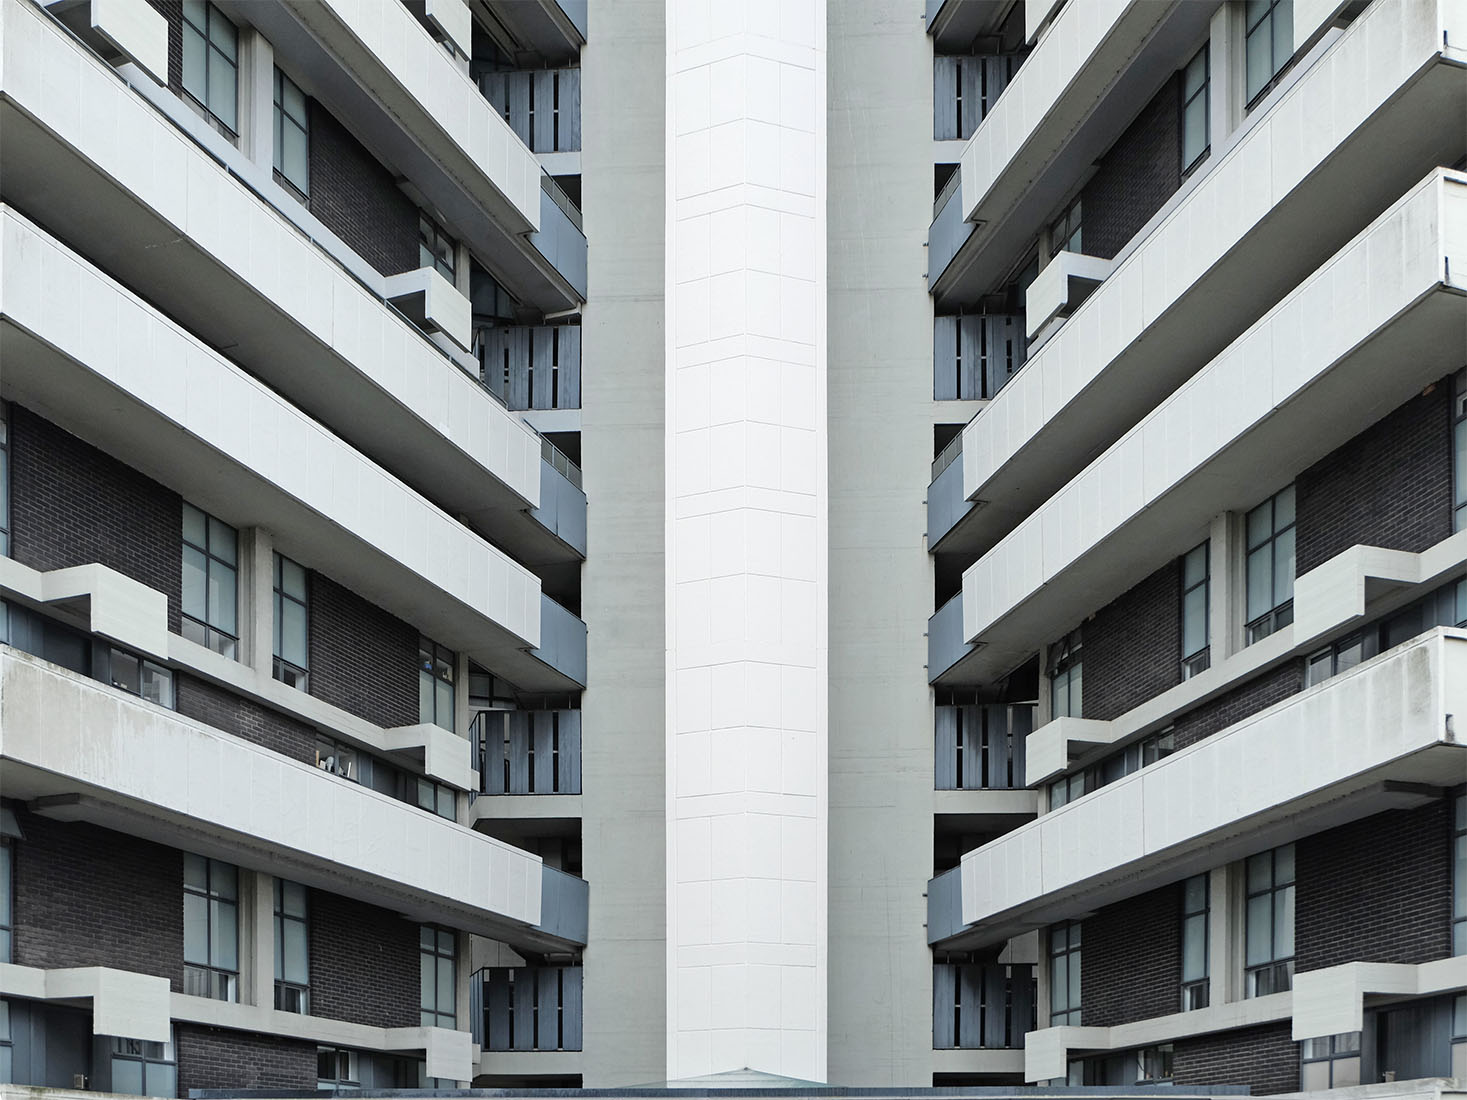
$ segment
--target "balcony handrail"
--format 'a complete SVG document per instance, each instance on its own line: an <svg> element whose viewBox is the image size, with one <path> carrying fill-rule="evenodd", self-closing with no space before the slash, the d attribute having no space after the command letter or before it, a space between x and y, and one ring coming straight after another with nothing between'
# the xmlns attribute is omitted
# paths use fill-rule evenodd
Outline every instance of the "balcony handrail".
<svg viewBox="0 0 1467 1100"><path fill-rule="evenodd" d="M934 221L961 185L961 167L955 167L948 180L934 201L933 208L933 215Z"/></svg>
<svg viewBox="0 0 1467 1100"><path fill-rule="evenodd" d="M553 177L542 169L541 180L541 187L551 198L572 223L576 229L584 235L583 217L580 211L555 181Z"/></svg>
<svg viewBox="0 0 1467 1100"><path fill-rule="evenodd" d="M959 431L943 449L933 461L931 467L931 480L935 481L962 453L963 432Z"/></svg>
<svg viewBox="0 0 1467 1100"><path fill-rule="evenodd" d="M558 472L564 476L578 489L583 489L582 478L582 472L579 466L572 461L545 436L541 434L542 448L542 458Z"/></svg>

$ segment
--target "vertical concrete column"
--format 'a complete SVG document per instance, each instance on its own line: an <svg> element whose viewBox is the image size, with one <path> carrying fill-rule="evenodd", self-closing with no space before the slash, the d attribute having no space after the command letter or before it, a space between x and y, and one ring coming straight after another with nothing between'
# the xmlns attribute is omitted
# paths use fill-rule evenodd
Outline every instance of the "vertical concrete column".
<svg viewBox="0 0 1467 1100"><path fill-rule="evenodd" d="M1243 96L1244 82L1242 39L1242 4L1234 0L1224 0L1213 16L1209 29L1209 141L1215 157L1243 116Z"/></svg>
<svg viewBox="0 0 1467 1100"><path fill-rule="evenodd" d="M753 4L667 5L667 228L666 253L667 659L668 1077L683 1078L745 1067L822 1082L826 1076L828 699L825 141L825 1L782 0L777 19Z"/></svg>
<svg viewBox="0 0 1467 1100"><path fill-rule="evenodd" d="M1242 931L1241 892L1236 887L1238 865L1228 865L1211 870L1209 880L1209 957L1210 1004L1214 1005L1233 1002L1241 998L1240 975L1236 974L1235 961L1242 958Z"/></svg>
<svg viewBox="0 0 1467 1100"><path fill-rule="evenodd" d="M1236 651L1238 642L1235 638L1234 584L1233 517L1226 512L1212 519L1209 531L1209 642L1210 663L1215 666Z"/></svg>
<svg viewBox="0 0 1467 1100"><path fill-rule="evenodd" d="M268 874L240 869L240 936L241 1002L268 1008L274 1008L274 878Z"/></svg>
<svg viewBox="0 0 1467 1100"><path fill-rule="evenodd" d="M240 658L243 663L265 676L272 675L274 646L274 551L273 536L265 528L253 527L241 530L239 535L240 583L239 605L240 625Z"/></svg>
<svg viewBox="0 0 1467 1100"><path fill-rule="evenodd" d="M458 1030L472 1033L473 1027L470 1012L475 957L473 942L475 938L472 934L460 931L456 935L456 977L455 1008L458 1025Z"/></svg>
<svg viewBox="0 0 1467 1100"><path fill-rule="evenodd" d="M272 45L253 27L241 25L239 38L241 61L239 74L240 148L251 161L268 173L274 166L274 59Z"/></svg>

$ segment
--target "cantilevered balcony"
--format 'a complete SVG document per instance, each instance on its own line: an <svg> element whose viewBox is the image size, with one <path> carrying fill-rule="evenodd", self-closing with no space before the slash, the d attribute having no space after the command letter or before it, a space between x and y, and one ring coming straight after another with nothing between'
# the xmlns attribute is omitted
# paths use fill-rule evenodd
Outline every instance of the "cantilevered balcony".
<svg viewBox="0 0 1467 1100"><path fill-rule="evenodd" d="M1081 798L962 857L960 928L942 946L967 949L1000 942L1021 932L1080 914L1292 840L1390 809L1419 805L1459 781L1467 766L1467 750L1452 733L1452 717L1467 708L1467 632L1439 627ZM950 912L928 923L943 932L956 926Z"/></svg>
<svg viewBox="0 0 1467 1100"><path fill-rule="evenodd" d="M1467 359L1467 175L1438 170L1414 188L963 574L963 642L980 645L966 672L980 680L1002 674L1072 625L1077 615L1097 609L1164 562L1185 552L1210 515L1250 507L1260 494L1313 463Z"/></svg>
<svg viewBox="0 0 1467 1100"><path fill-rule="evenodd" d="M579 795L581 791L581 711L567 708L554 710L483 711L475 718L472 737L475 741L482 795Z"/></svg>
<svg viewBox="0 0 1467 1100"><path fill-rule="evenodd" d="M1466 26L1460 8L1442 0L1407 4L1374 3L1272 99L1261 104L1227 146L1214 149L1203 174L1193 177L1119 256L1113 271L965 430L963 498L982 503L950 536L949 550L981 554L1079 471L1088 456L1109 445L1390 205L1431 166L1456 163L1467 150ZM1051 33L1057 34L1067 19L1091 6L1071 4L1062 9ZM965 198L976 185L964 168L961 190ZM1020 74L1032 72L1041 44Z"/></svg>

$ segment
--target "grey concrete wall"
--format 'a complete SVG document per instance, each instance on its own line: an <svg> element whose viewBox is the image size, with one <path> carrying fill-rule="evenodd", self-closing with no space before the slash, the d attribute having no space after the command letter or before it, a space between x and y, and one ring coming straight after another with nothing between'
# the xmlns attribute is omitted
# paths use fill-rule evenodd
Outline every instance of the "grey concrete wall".
<svg viewBox="0 0 1467 1100"><path fill-rule="evenodd" d="M932 609L931 569L924 545L924 499L932 453L932 315L924 277L933 182L931 49L925 34L922 0L839 0L828 7L828 355L830 567L829 750L830 786L828 1065L832 1084L931 1085L931 961L924 931L926 882L932 872L932 710L924 667L926 620Z"/></svg>
<svg viewBox="0 0 1467 1100"><path fill-rule="evenodd" d="M584 983L584 1083L588 1086L627 1085L665 1079L666 1053L664 478L664 230L665 12L662 0L620 0L594 5L583 56L583 214L589 245L589 299L583 315L582 449L590 553L584 569L582 610L588 631L588 686L583 698L583 859L591 893Z"/></svg>

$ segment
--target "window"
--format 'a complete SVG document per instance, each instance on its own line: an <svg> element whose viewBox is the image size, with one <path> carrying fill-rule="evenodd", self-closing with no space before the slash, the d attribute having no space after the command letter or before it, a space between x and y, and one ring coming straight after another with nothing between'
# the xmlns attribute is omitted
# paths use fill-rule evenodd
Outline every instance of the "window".
<svg viewBox="0 0 1467 1100"><path fill-rule="evenodd" d="M1182 924L1181 935L1182 1011L1189 1011L1207 1007L1209 1003L1209 879L1206 873L1185 880L1182 885Z"/></svg>
<svg viewBox="0 0 1467 1100"><path fill-rule="evenodd" d="M1049 673L1051 692L1051 718L1080 717L1082 713L1081 631L1077 629L1051 648Z"/></svg>
<svg viewBox="0 0 1467 1100"><path fill-rule="evenodd" d="M1293 0L1248 0L1245 11L1246 98L1249 107L1267 90L1290 59L1293 52Z"/></svg>
<svg viewBox="0 0 1467 1100"><path fill-rule="evenodd" d="M453 652L424 637L420 637L419 672L420 702L420 723L435 724L450 730L454 730L454 675L456 658Z"/></svg>
<svg viewBox="0 0 1467 1100"><path fill-rule="evenodd" d="M421 1025L456 1029L456 982L455 937L453 931L432 925L421 925L420 930L420 963Z"/></svg>
<svg viewBox="0 0 1467 1100"><path fill-rule="evenodd" d="M1051 1018L1051 1026L1066 1025L1079 1025L1081 1021L1081 924L1077 922L1062 922L1051 927L1049 941L1049 987Z"/></svg>
<svg viewBox="0 0 1467 1100"><path fill-rule="evenodd" d="M111 685L171 710L174 705L172 670L126 650L111 647L108 659L110 673L109 677Z"/></svg>
<svg viewBox="0 0 1467 1100"><path fill-rule="evenodd" d="M177 1094L177 1073L173 1042L153 1042L113 1037L110 1064L112 1093L173 1098Z"/></svg>
<svg viewBox="0 0 1467 1100"><path fill-rule="evenodd" d="M1467 955L1467 794L1459 794L1453 799L1454 811L1453 842L1453 897L1452 951L1455 956Z"/></svg>
<svg viewBox="0 0 1467 1100"><path fill-rule="evenodd" d="M12 1052L13 1046L8 1002L0 998L0 1082L13 1082L13 1069Z"/></svg>
<svg viewBox="0 0 1467 1100"><path fill-rule="evenodd" d="M297 563L277 553L274 557L274 649L273 672L274 678L303 691L308 690L308 614L306 570Z"/></svg>
<svg viewBox="0 0 1467 1100"><path fill-rule="evenodd" d="M8 407L0 403L0 557L9 556L10 551L9 542L10 525L9 512L8 416Z"/></svg>
<svg viewBox="0 0 1467 1100"><path fill-rule="evenodd" d="M419 239L420 251L419 268L432 267L451 282L455 282L455 243L434 220L425 213L419 212Z"/></svg>
<svg viewBox="0 0 1467 1100"><path fill-rule="evenodd" d="M0 963L12 963L13 911L13 850L8 839L0 837Z"/></svg>
<svg viewBox="0 0 1467 1100"><path fill-rule="evenodd" d="M449 820L457 820L456 792L453 788L422 776L406 776L413 784L416 803L419 807Z"/></svg>
<svg viewBox="0 0 1467 1100"><path fill-rule="evenodd" d="M1352 634L1331 645L1316 651L1306 659L1306 687L1313 686L1358 664L1376 654L1379 646L1372 632L1361 631Z"/></svg>
<svg viewBox="0 0 1467 1100"><path fill-rule="evenodd" d="M1246 862L1246 997L1262 996L1291 989L1294 949L1294 845L1290 844L1250 857Z"/></svg>
<svg viewBox="0 0 1467 1100"><path fill-rule="evenodd" d="M360 1087L357 1052L338 1048L318 1047L318 1088L333 1089L345 1086L353 1088Z"/></svg>
<svg viewBox="0 0 1467 1100"><path fill-rule="evenodd" d="M274 71L274 170L302 195L309 195L309 121L305 95L298 86L277 67Z"/></svg>
<svg viewBox="0 0 1467 1100"><path fill-rule="evenodd" d="M1453 412L1453 425L1454 531L1460 531L1467 527L1467 368L1463 368L1454 375ZM0 423L0 463L3 463L3 423ZM0 500L4 494L3 468L0 468ZM0 523L5 523L5 512L0 507ZM4 552L0 545L0 553Z"/></svg>
<svg viewBox="0 0 1467 1100"><path fill-rule="evenodd" d="M1096 788L1093 769L1085 769L1052 782L1049 789L1049 811L1057 809Z"/></svg>
<svg viewBox="0 0 1467 1100"><path fill-rule="evenodd" d="M320 769L450 820L457 820L457 794L454 788L400 768L328 737L317 737L314 763Z"/></svg>
<svg viewBox="0 0 1467 1100"><path fill-rule="evenodd" d="M186 852L184 858L184 993L228 1001L237 1000L238 970L238 872L234 866Z"/></svg>
<svg viewBox="0 0 1467 1100"><path fill-rule="evenodd" d="M1049 810L1054 810L1086 794L1169 756L1175 751L1175 737L1173 727L1168 728L1136 742L1099 762L1053 782L1050 786Z"/></svg>
<svg viewBox="0 0 1467 1100"><path fill-rule="evenodd" d="M1081 199L1077 197L1051 225L1051 256L1056 255L1062 252L1082 252L1081 216Z"/></svg>
<svg viewBox="0 0 1467 1100"><path fill-rule="evenodd" d="M309 1015L308 901L306 888L298 883L276 878L274 882L274 937L275 971L274 1001L276 1009Z"/></svg>
<svg viewBox="0 0 1467 1100"><path fill-rule="evenodd" d="M235 658L238 639L237 616L237 561L238 539L236 530L185 501L183 505L183 566L182 591L183 635L227 657Z"/></svg>
<svg viewBox="0 0 1467 1100"><path fill-rule="evenodd" d="M1209 633L1210 569L1210 550L1208 541L1204 541L1182 557L1181 625L1180 623L1182 678L1187 679L1207 669L1210 664Z"/></svg>
<svg viewBox="0 0 1467 1100"><path fill-rule="evenodd" d="M1251 644L1293 622L1293 590L1295 563L1295 488L1290 485L1249 512L1246 518L1247 643Z"/></svg>
<svg viewBox="0 0 1467 1100"><path fill-rule="evenodd" d="M1453 1004L1451 1053L1450 1058L1451 1076L1460 1080L1467 1077L1467 993L1456 995Z"/></svg>
<svg viewBox="0 0 1467 1100"><path fill-rule="evenodd" d="M183 0L183 87L188 96L233 137L239 132L237 105L238 93L238 33L235 25L212 4L201 0Z"/></svg>
<svg viewBox="0 0 1467 1100"><path fill-rule="evenodd" d="M1306 1040L1301 1045L1301 1089L1311 1091L1359 1085L1361 1081L1360 1071L1361 1055L1361 1032L1352 1032Z"/></svg>
<svg viewBox="0 0 1467 1100"><path fill-rule="evenodd" d="M1180 85L1181 94L1180 145L1181 172L1186 175L1209 151L1210 69L1209 46L1205 44L1182 70Z"/></svg>

